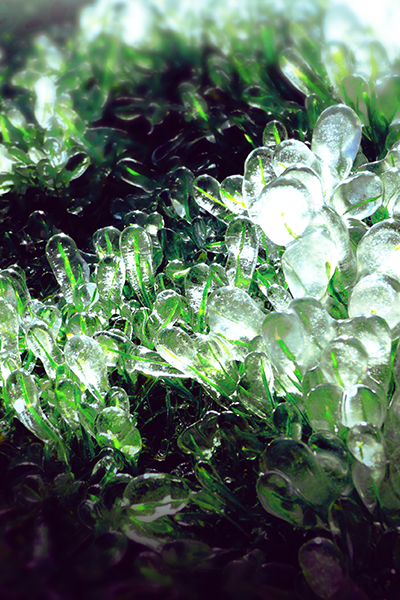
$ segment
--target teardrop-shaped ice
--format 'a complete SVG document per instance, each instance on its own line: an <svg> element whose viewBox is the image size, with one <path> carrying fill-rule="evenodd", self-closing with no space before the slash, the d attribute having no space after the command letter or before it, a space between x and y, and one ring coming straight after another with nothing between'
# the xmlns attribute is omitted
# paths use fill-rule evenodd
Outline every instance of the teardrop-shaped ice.
<svg viewBox="0 0 400 600"><path fill-rule="evenodd" d="M305 499L314 504L320 505L326 502L329 497L329 491L325 479L325 475L318 464L314 455L308 446L300 441L294 440L287 438L277 438L267 446L261 458L260 465L260 470L264 473L268 471L278 471L284 473L293 483L295 487L302 495Z"/></svg>
<svg viewBox="0 0 400 600"><path fill-rule="evenodd" d="M372 390L364 385L358 384L348 389L344 392L340 408L340 421L344 426L349 428L366 423L370 424L380 429L383 423L385 415L381 401L378 395Z"/></svg>
<svg viewBox="0 0 400 600"><path fill-rule="evenodd" d="M16 299L16 303L15 307L19 315L23 316L27 304L32 300L26 282L26 276L24 271L19 265L13 265L5 269L0 272L2 277L11 285L14 291ZM4 298L14 306L13 302L5 294Z"/></svg>
<svg viewBox="0 0 400 600"><path fill-rule="evenodd" d="M250 352L245 359L245 372L241 379L238 388L238 396L242 404L251 412L261 418L269 420L272 418L273 405L271 401L273 390L274 375L270 364L265 353L261 352Z"/></svg>
<svg viewBox="0 0 400 600"><path fill-rule="evenodd" d="M311 168L318 173L320 169L319 161L310 149L300 140L292 139L282 141L276 148L272 160L272 166L277 176L281 175L287 168L294 166L303 166Z"/></svg>
<svg viewBox="0 0 400 600"><path fill-rule="evenodd" d="M193 376L193 369L197 364L197 355L195 343L191 337L184 331L175 327L161 329L159 333L156 345L157 352L170 364L177 369L188 376Z"/></svg>
<svg viewBox="0 0 400 600"><path fill-rule="evenodd" d="M306 542L300 549L298 554L298 558L304 577L315 596L319 598L330 599L341 596L344 591L348 589L349 581L349 576L346 558L336 544L332 541L324 537L317 537Z"/></svg>
<svg viewBox="0 0 400 600"><path fill-rule="evenodd" d="M357 249L357 269L359 278L376 273L385 274L400 281L400 221L393 219L387 219L372 226L359 242Z"/></svg>
<svg viewBox="0 0 400 600"><path fill-rule="evenodd" d="M32 375L27 374L24 370L14 370L8 377L6 383L6 389L8 401L15 411L18 418L23 424L28 429L41 440L54 443L57 448L60 458L67 461L61 438L40 407L38 388Z"/></svg>
<svg viewBox="0 0 400 600"><path fill-rule="evenodd" d="M101 409L95 420L96 441L102 446L115 448L130 458L134 458L140 451L142 447L141 437L130 416L123 410L116 406L109 406Z"/></svg>
<svg viewBox="0 0 400 600"><path fill-rule="evenodd" d="M18 361L20 360L20 356L18 343L19 325L18 315L16 311L4 298L0 297L0 342L1 354L5 356L6 355L12 357Z"/></svg>
<svg viewBox="0 0 400 600"><path fill-rule="evenodd" d="M336 322L337 336L347 335L359 339L367 351L368 355L368 366L371 367L387 363L390 359L392 346L391 333L390 329L386 322L381 317L374 315L369 316L358 316L341 321Z"/></svg>
<svg viewBox="0 0 400 600"><path fill-rule="evenodd" d="M332 195L327 202L338 214L346 218L351 217L360 219L364 219L372 215L379 207L382 203L383 195L383 187L380 178L372 173L366 172L362 172L349 177L340 183L334 190Z"/></svg>
<svg viewBox="0 0 400 600"><path fill-rule="evenodd" d="M327 72L331 84L337 93L339 92L341 83L344 78L352 73L354 65L354 61L349 48L344 42L338 41L333 41L326 43L325 41L321 52L323 64Z"/></svg>
<svg viewBox="0 0 400 600"><path fill-rule="evenodd" d="M129 398L127 392L122 388L117 386L113 386L115 387L110 388L106 396L105 400L106 406L115 406L119 408L128 415L130 412L130 405Z"/></svg>
<svg viewBox="0 0 400 600"><path fill-rule="evenodd" d="M278 145L288 138L287 130L284 125L280 122L276 120L271 120L265 127L263 133L263 146L268 148L273 151L275 150Z"/></svg>
<svg viewBox="0 0 400 600"><path fill-rule="evenodd" d="M398 280L378 273L371 274L360 279L350 294L348 305L348 313L350 317L376 315L382 317L387 323L391 329L392 333L392 339L396 339L400 332L400 284Z"/></svg>
<svg viewBox="0 0 400 600"><path fill-rule="evenodd" d="M107 369L104 354L100 345L93 339L85 335L75 335L68 340L64 348L65 359L68 366L79 379L90 391L95 392L96 397L102 396L106 394L109 388L107 376Z"/></svg>
<svg viewBox="0 0 400 600"><path fill-rule="evenodd" d="M302 236L288 245L282 257L282 268L291 293L295 298L310 297L320 300L324 298L331 278L335 271L338 262L337 255L337 248L331 237L329 230L320 228L308 228Z"/></svg>
<svg viewBox="0 0 400 600"><path fill-rule="evenodd" d="M225 242L228 252L227 262L225 266L227 277L230 285L248 290L250 286L257 261L258 251L258 242L254 223L251 220L244 217L236 217L229 225L225 234Z"/></svg>
<svg viewBox="0 0 400 600"><path fill-rule="evenodd" d="M365 348L361 342L355 338L344 336L335 338L329 342L322 352L321 356L320 367L327 381L341 387L345 390L360 382L367 371L368 359L368 354Z"/></svg>
<svg viewBox="0 0 400 600"><path fill-rule="evenodd" d="M187 377L186 373L172 365L173 360L169 355L169 360L167 361L158 353L142 345L131 345L125 354L124 359L124 365L127 372L132 376L139 372L147 376L156 377L181 378Z"/></svg>
<svg viewBox="0 0 400 600"><path fill-rule="evenodd" d="M70 379L66 378L59 381L55 387L56 405L62 416L73 429L78 429L80 425L79 415L77 410L81 399L81 391L78 384Z"/></svg>
<svg viewBox="0 0 400 600"><path fill-rule="evenodd" d="M118 255L120 251L119 241L121 233L118 229L112 226L107 226L96 231L93 237L93 245L98 256L101 259L108 255Z"/></svg>
<svg viewBox="0 0 400 600"><path fill-rule="evenodd" d="M135 293L145 306L151 308L154 297L154 279L153 258L151 237L143 228L137 225L133 225L124 229L120 238L120 247L121 253L129 280Z"/></svg>
<svg viewBox="0 0 400 600"><path fill-rule="evenodd" d="M246 206L243 199L243 176L239 175L230 175L221 182L220 189L220 196L222 201L228 209L230 209L232 213L239 215L246 213Z"/></svg>
<svg viewBox="0 0 400 600"><path fill-rule="evenodd" d="M347 447L351 454L360 462L373 471L378 470L382 467L386 466L386 454L384 444L380 430L376 427L372 425L364 423L353 427L349 431L347 437Z"/></svg>
<svg viewBox="0 0 400 600"><path fill-rule="evenodd" d="M297 165L289 167L282 173L281 177L295 178L307 187L313 199L315 210L321 209L324 203L321 178L315 170L307 166L299 166Z"/></svg>
<svg viewBox="0 0 400 600"><path fill-rule="evenodd" d="M193 192L196 203L206 211L219 218L224 219L231 214L229 209L225 205L220 194L220 184L216 179L209 175L205 174L206 175L201 175L196 178L193 183Z"/></svg>
<svg viewBox="0 0 400 600"><path fill-rule="evenodd" d="M35 116L40 126L46 129L50 128L55 109L54 106L56 99L56 87L52 77L44 76L37 80L34 86L34 90L36 95L35 112Z"/></svg>
<svg viewBox="0 0 400 600"><path fill-rule="evenodd" d="M243 290L239 288L229 287L221 287L213 292L208 301L208 309L207 311L210 329L211 333L220 334L230 340L235 340L247 342L254 338L260 334L265 315L251 297Z"/></svg>
<svg viewBox="0 0 400 600"><path fill-rule="evenodd" d="M311 511L309 505L296 489L289 477L279 471L270 471L261 474L257 482L257 496L263 508L270 514L274 516L285 520L296 527L303 528L308 522L308 517Z"/></svg>
<svg viewBox="0 0 400 600"><path fill-rule="evenodd" d="M202 333L205 329L205 322L207 299L211 286L211 276L210 267L204 263L199 263L191 267L185 278L185 295L187 299L192 317L193 329Z"/></svg>
<svg viewBox="0 0 400 600"><path fill-rule="evenodd" d="M301 235L309 224L313 216L314 210L314 202L308 188L302 183L293 177L281 177L264 187L260 195L259 202L259 224L267 236L275 243L284 247Z"/></svg>
<svg viewBox="0 0 400 600"><path fill-rule="evenodd" d="M51 237L46 246L46 254L50 265L65 298L68 303L73 303L73 293L76 287L80 284L89 282L89 278L90 272L89 267L85 260L82 258L74 240L65 234L61 233Z"/></svg>
<svg viewBox="0 0 400 600"><path fill-rule="evenodd" d="M360 145L362 128L362 124L359 118L353 110L344 104L339 104L325 109L318 119L313 131L311 149L320 161L326 195L330 197L330 191L343 179L348 175Z"/></svg>
<svg viewBox="0 0 400 600"><path fill-rule="evenodd" d="M37 324L32 326L26 333L26 338L27 346L31 352L41 360L48 376L51 380L56 378L56 374L57 366L62 365L64 361L61 351L56 344L50 331L46 325L41 325Z"/></svg>
<svg viewBox="0 0 400 600"><path fill-rule="evenodd" d="M305 399L305 406L309 420L314 431L321 431L338 432L339 414L343 390L338 386L331 383L324 383L317 386L308 393Z"/></svg>
<svg viewBox="0 0 400 600"><path fill-rule="evenodd" d="M298 391L297 383L301 375L298 368L298 360L300 356L306 352L309 340L298 316L294 313L271 312L266 318L262 326L262 333L268 356L277 372L276 377L278 381L287 391L294 392Z"/></svg>
<svg viewBox="0 0 400 600"><path fill-rule="evenodd" d="M315 93L322 97L326 96L326 89L319 76L297 51L289 47L280 52L279 59L279 65L283 74L291 83L297 89L307 96L313 93Z"/></svg>
<svg viewBox="0 0 400 600"><path fill-rule="evenodd" d="M273 283L270 287L266 289L266 295L271 305L278 311L285 312L287 309L292 299L290 292L281 285L277 283Z"/></svg>
<svg viewBox="0 0 400 600"><path fill-rule="evenodd" d="M259 196L265 185L266 185L276 177L275 173L272 167L272 159L273 153L270 148L262 147L253 150L247 157L244 166L243 193L243 199L249 215L254 222L258 224L259 202Z"/></svg>
<svg viewBox="0 0 400 600"><path fill-rule="evenodd" d="M152 311L146 324L146 331L148 339L153 340L161 328L173 325L180 317L183 309L184 309L185 299L174 290L163 290L157 295Z"/></svg>
<svg viewBox="0 0 400 600"><path fill-rule="evenodd" d="M110 314L117 313L121 304L123 285L124 287L126 274L125 264L121 257L114 254L109 254L102 257L96 271L96 280L98 292L101 300L107 304Z"/></svg>

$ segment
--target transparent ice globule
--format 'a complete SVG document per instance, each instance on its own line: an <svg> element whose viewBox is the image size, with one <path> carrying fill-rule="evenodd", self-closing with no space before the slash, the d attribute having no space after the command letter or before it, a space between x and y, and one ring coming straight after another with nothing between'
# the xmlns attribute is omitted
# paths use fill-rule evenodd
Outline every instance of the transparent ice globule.
<svg viewBox="0 0 400 600"><path fill-rule="evenodd" d="M291 242L302 234L311 221L314 211L314 200L307 186L293 177L280 177L264 187L259 197L259 203L258 220L261 227L267 236L276 244L282 246L286 246Z"/></svg>
<svg viewBox="0 0 400 600"><path fill-rule="evenodd" d="M65 234L61 233L51 237L47 243L46 248L46 252L47 258L63 294L68 303L74 303L74 291L79 284L88 283L90 272L88 264L82 257L74 240Z"/></svg>

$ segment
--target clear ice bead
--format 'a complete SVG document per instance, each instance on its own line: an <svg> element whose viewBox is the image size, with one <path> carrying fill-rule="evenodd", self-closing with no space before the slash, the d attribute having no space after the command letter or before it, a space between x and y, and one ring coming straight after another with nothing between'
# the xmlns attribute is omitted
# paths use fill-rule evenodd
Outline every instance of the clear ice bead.
<svg viewBox="0 0 400 600"><path fill-rule="evenodd" d="M74 300L74 291L78 285L89 282L89 278L90 272L89 267L85 260L82 258L74 240L65 234L61 233L51 237L46 246L46 255L52 270L64 296L67 302L72 304Z"/></svg>

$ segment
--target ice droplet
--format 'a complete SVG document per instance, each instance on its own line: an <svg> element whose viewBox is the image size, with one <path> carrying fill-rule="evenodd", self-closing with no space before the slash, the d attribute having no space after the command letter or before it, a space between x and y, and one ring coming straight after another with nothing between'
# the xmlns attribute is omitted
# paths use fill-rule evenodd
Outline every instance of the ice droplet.
<svg viewBox="0 0 400 600"><path fill-rule="evenodd" d="M93 339L85 335L75 335L67 341L64 352L67 365L72 371L89 390L95 393L96 397L106 394L109 388L107 377L107 371L104 354L100 345Z"/></svg>
<svg viewBox="0 0 400 600"><path fill-rule="evenodd" d="M265 233L272 241L278 245L285 246L301 235L309 224L312 218L314 210L314 204L313 199L307 187L295 178L281 177L264 187L260 195L259 202L259 214L258 212L259 223Z"/></svg>
<svg viewBox="0 0 400 600"><path fill-rule="evenodd" d="M46 253L49 263L64 296L67 302L72 304L74 299L74 290L80 284L89 282L90 269L87 263L81 256L75 242L70 237L62 233L51 237L46 246Z"/></svg>

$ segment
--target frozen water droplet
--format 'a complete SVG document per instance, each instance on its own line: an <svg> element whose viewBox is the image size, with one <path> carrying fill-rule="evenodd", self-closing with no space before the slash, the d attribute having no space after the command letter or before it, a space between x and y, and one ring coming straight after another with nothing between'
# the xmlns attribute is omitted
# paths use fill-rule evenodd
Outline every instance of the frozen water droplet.
<svg viewBox="0 0 400 600"><path fill-rule="evenodd" d="M259 352L250 352L245 359L245 372L240 381L240 385L238 388L238 395L241 402L247 409L261 418L271 420L272 413L273 409L272 398L274 377L272 369L265 353Z"/></svg>
<svg viewBox="0 0 400 600"><path fill-rule="evenodd" d="M182 510L190 502L191 492L188 486L180 479L164 473L146 473L133 479L126 487L123 494L123 500L127 513L139 521L146 523L150 523L164 516L168 515L172 516Z"/></svg>
<svg viewBox="0 0 400 600"><path fill-rule="evenodd" d="M368 355L366 350L362 343L355 338L345 336L334 338L324 349L321 355L320 367L327 381L340 386L345 390L354 385L360 382L367 371L368 359Z"/></svg>
<svg viewBox="0 0 400 600"><path fill-rule="evenodd" d="M126 273L125 264L121 257L110 254L102 257L96 271L96 280L97 288L101 301L107 304L109 314L118 313L121 304L123 287L125 283Z"/></svg>
<svg viewBox="0 0 400 600"><path fill-rule="evenodd" d="M319 173L320 169L319 161L310 149L301 141L294 139L289 139L281 142L275 149L272 160L272 166L277 176L281 175L287 168L295 166L308 167L317 173Z"/></svg>
<svg viewBox="0 0 400 600"><path fill-rule="evenodd" d="M207 312L209 321L210 331L216 334L220 334L230 340L237 340L247 343L261 333L261 328L265 315L258 306L246 292L240 288L228 287L222 287L213 292L208 301L208 308Z"/></svg>
<svg viewBox="0 0 400 600"><path fill-rule="evenodd" d="M393 219L388 219L378 223L371 227L361 240L357 248L357 268L359 277L376 273L383 273L400 281L400 262L399 258L400 242L400 222Z"/></svg>
<svg viewBox="0 0 400 600"><path fill-rule="evenodd" d="M268 148L273 151L274 151L277 146L287 139L288 135L285 126L277 120L273 120L268 123L265 127L263 133L263 146Z"/></svg>
<svg viewBox="0 0 400 600"><path fill-rule="evenodd" d="M385 416L380 399L374 391L363 385L356 385L344 391L340 413L340 421L346 427L350 428L363 423L367 423L375 426L381 428Z"/></svg>
<svg viewBox="0 0 400 600"><path fill-rule="evenodd" d="M312 93L318 93L322 97L326 94L325 89L318 75L302 57L301 55L292 48L286 48L280 53L279 60L280 68L283 74L290 82L297 89L307 96Z"/></svg>
<svg viewBox="0 0 400 600"><path fill-rule="evenodd" d="M98 397L107 393L109 386L107 378L107 371L104 354L100 345L93 339L85 335L75 335L67 341L64 352L67 365L83 384Z"/></svg>
<svg viewBox="0 0 400 600"><path fill-rule="evenodd" d="M283 286L276 283L274 283L268 288L266 288L266 295L269 301L276 311L285 312L289 305L292 300L292 297L288 290L286 290Z"/></svg>
<svg viewBox="0 0 400 600"><path fill-rule="evenodd" d="M31 352L41 360L48 376L51 379L55 379L57 366L62 365L64 361L61 351L57 346L51 333L47 326L38 324L33 326L26 332L26 338L27 346Z"/></svg>
<svg viewBox="0 0 400 600"><path fill-rule="evenodd" d="M327 72L331 84L337 93L340 93L340 85L342 81L346 76L350 75L353 69L353 63L354 61L349 48L345 43L337 41L332 41L324 44L321 54L323 64Z"/></svg>
<svg viewBox="0 0 400 600"><path fill-rule="evenodd" d="M178 447L186 454L192 454L206 460L211 458L215 450L220 444L220 437L218 425L219 413L212 411L207 411L203 418L186 428L179 436L177 440Z"/></svg>
<svg viewBox="0 0 400 600"><path fill-rule="evenodd" d="M221 182L220 189L220 196L223 202L232 213L239 215L246 213L246 207L243 198L243 176L239 175L232 175L227 177Z"/></svg>
<svg viewBox="0 0 400 600"><path fill-rule="evenodd" d="M40 407L39 398L39 393L33 376L28 374L22 370L14 370L8 377L6 383L6 388L8 400L15 411L19 420L37 437L46 442L50 442L56 445L60 458L66 460L65 452L63 447L63 443L57 432L47 418Z"/></svg>
<svg viewBox="0 0 400 600"><path fill-rule="evenodd" d="M266 317L262 326L262 330L264 342L267 349L267 354L277 372L276 377L279 383L289 392L298 392L299 380L301 377L298 366L298 358L305 352L309 341L306 336L299 317L293 313L272 312Z"/></svg>
<svg viewBox="0 0 400 600"><path fill-rule="evenodd" d="M228 280L230 285L248 290L250 286L257 261L258 251L258 243L254 224L248 219L244 217L236 217L229 225L225 234L225 242L228 252L227 263L225 267Z"/></svg>
<svg viewBox="0 0 400 600"><path fill-rule="evenodd" d="M220 218L223 220L230 216L230 210L225 205L220 193L220 184L216 179L209 175L201 175L195 179L193 183L194 196L195 200L199 206L216 217Z"/></svg>
<svg viewBox="0 0 400 600"><path fill-rule="evenodd" d="M308 445L313 452L318 463L326 475L328 484L335 496L345 493L351 489L351 458L345 444L337 434L324 431L315 433L311 435L308 441Z"/></svg>
<svg viewBox="0 0 400 600"><path fill-rule="evenodd" d="M224 270L220 265L214 264L210 266L204 263L199 263L190 268L185 278L184 284L185 286L185 295L187 299L192 317L193 329L202 333L205 329L206 310L209 295L214 289L228 284L228 279Z"/></svg>
<svg viewBox="0 0 400 600"><path fill-rule="evenodd" d="M389 362L392 347L391 332L389 327L386 322L380 317L374 315L372 316L360 316L336 322L337 334L339 336L346 335L357 338L364 346L368 354L368 366L371 367L385 364Z"/></svg>
<svg viewBox="0 0 400 600"><path fill-rule="evenodd" d="M173 327L163 329L159 332L156 347L157 352L171 365L187 376L193 376L193 371L192 367L197 363L196 349L194 341L187 333L180 329Z"/></svg>
<svg viewBox="0 0 400 600"><path fill-rule="evenodd" d="M129 414L117 406L109 406L101 409L95 420L95 424L96 440L100 446L111 447L121 451L125 455L131 459L135 457L140 451L142 447L141 437Z"/></svg>
<svg viewBox="0 0 400 600"><path fill-rule="evenodd" d="M68 303L73 303L73 292L78 285L89 282L90 269L88 265L81 256L75 242L67 235L62 233L51 237L46 246L46 254L50 265L65 298Z"/></svg>
<svg viewBox="0 0 400 600"><path fill-rule="evenodd" d="M308 504L297 492L289 477L278 471L272 471L261 475L257 482L257 493L260 503L266 511L274 516L285 520L295 526L301 528L306 526L311 510Z"/></svg>
<svg viewBox="0 0 400 600"><path fill-rule="evenodd" d="M324 383L317 386L308 393L305 402L306 411L312 427L316 431L338 432L339 413L343 390L339 387L330 383Z"/></svg>
<svg viewBox="0 0 400 600"><path fill-rule="evenodd" d="M302 442L288 438L278 438L269 444L262 455L260 463L260 470L265 473L268 471L279 471L285 474L291 481L295 487L307 501L317 505L324 504L328 498L328 492L324 474L317 462L314 455L308 446Z"/></svg>
<svg viewBox="0 0 400 600"><path fill-rule="evenodd" d="M129 398L127 392L122 388L117 386L113 386L115 387L110 388L106 396L105 400L106 406L114 406L120 409L127 414L131 413L130 412L130 405Z"/></svg>
<svg viewBox="0 0 400 600"><path fill-rule="evenodd" d="M92 338L94 334L102 330L101 322L98 316L93 313L89 313L83 312L73 314L66 324L65 328L65 332L68 338L77 335L83 334Z"/></svg>
<svg viewBox="0 0 400 600"><path fill-rule="evenodd" d="M364 423L354 426L348 431L347 440L347 446L349 451L356 459L374 472L386 467L386 455L382 437L378 428L372 425Z"/></svg>
<svg viewBox="0 0 400 600"><path fill-rule="evenodd" d="M56 396L56 404L62 416L72 428L77 429L80 425L79 417L77 408L80 402L81 396L81 392L78 384L70 379L63 379L57 383L55 390Z"/></svg>
<svg viewBox="0 0 400 600"><path fill-rule="evenodd" d="M243 193L243 199L249 215L254 222L258 224L259 202L259 196L263 189L270 181L276 177L272 167L272 157L273 153L270 148L262 147L253 150L247 157L244 166Z"/></svg>
<svg viewBox="0 0 400 600"><path fill-rule="evenodd" d="M311 298L294 299L289 306L290 311L295 312L300 319L304 329L311 338L313 342L319 350L322 350L330 340L334 337L335 333L333 325L334 322L324 306L316 300Z"/></svg>
<svg viewBox="0 0 400 600"><path fill-rule="evenodd" d="M93 237L93 245L96 252L99 258L101 259L108 255L119 255L120 251L120 247L119 245L121 232L118 229L112 226L108 226L101 229L97 230Z"/></svg>
<svg viewBox="0 0 400 600"><path fill-rule="evenodd" d="M125 356L125 367L128 373L132 376L136 371L152 377L159 377L182 378L187 377L186 372L182 372L182 368L177 368L171 364L171 356L168 361L162 358L160 354L144 346L134 346L132 345L129 350L129 356Z"/></svg>
<svg viewBox="0 0 400 600"><path fill-rule="evenodd" d="M352 176L339 183L333 192L327 203L330 206L340 215L346 218L353 217L360 219L364 219L374 214L382 203L383 195L383 187L380 178L372 173L364 172Z"/></svg>
<svg viewBox="0 0 400 600"><path fill-rule="evenodd" d="M317 537L305 543L300 549L298 555L299 562L305 578L312 591L320 598L328 600L340 595L348 587L349 577L345 558L340 550L333 541L324 537Z"/></svg>
<svg viewBox="0 0 400 600"><path fill-rule="evenodd" d="M62 322L62 317L61 312L56 306L49 304L45 304L37 300L31 300L28 305L28 309L26 317L26 325L29 326L36 324L36 322L45 323L51 332L51 333L56 340L60 330ZM27 316L29 311L29 317Z"/></svg>
<svg viewBox="0 0 400 600"><path fill-rule="evenodd" d="M295 178L307 187L313 199L314 207L315 210L322 208L324 202L321 178L316 171L309 167L305 166L290 166L282 173L281 177Z"/></svg>
<svg viewBox="0 0 400 600"><path fill-rule="evenodd" d="M348 313L350 317L377 315L385 320L391 329L392 335L392 339L396 339L400 331L400 284L398 280L387 276L374 273L359 280L353 289L350 295L348 305Z"/></svg>
<svg viewBox="0 0 400 600"><path fill-rule="evenodd" d="M320 161L326 193L329 198L331 191L339 181L345 178L349 173L360 146L362 125L360 119L352 109L342 103L325 109L318 119L313 132L311 149Z"/></svg>
<svg viewBox="0 0 400 600"><path fill-rule="evenodd" d="M314 206L313 199L307 187L295 178L281 177L270 184L263 189L260 195L259 202L259 223L266 235L275 243L282 246L285 246L301 235L309 224L312 218L314 210Z"/></svg>
<svg viewBox="0 0 400 600"><path fill-rule="evenodd" d="M34 90L36 94L35 115L36 119L41 127L45 129L49 129L51 125L53 114L54 116L54 106L56 99L56 87L51 77L46 76L38 79L34 86Z"/></svg>
<svg viewBox="0 0 400 600"><path fill-rule="evenodd" d="M292 294L295 298L310 297L322 300L326 293L330 280L334 273L337 265L337 250L336 245L332 239L329 230L320 228L315 229L309 228L301 237L288 245L282 257L282 266L286 281Z"/></svg>
<svg viewBox="0 0 400 600"><path fill-rule="evenodd" d="M16 311L5 299L0 297L0 335L1 353L2 355L11 357L19 363L20 363L20 356L18 343L19 323L18 315Z"/></svg>
<svg viewBox="0 0 400 600"><path fill-rule="evenodd" d="M120 243L121 254L124 261L128 277L133 289L138 297L146 307L151 308L154 295L154 280L153 259L152 244L150 235L141 227L136 225L132 225L124 229L121 234Z"/></svg>

